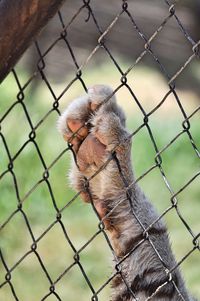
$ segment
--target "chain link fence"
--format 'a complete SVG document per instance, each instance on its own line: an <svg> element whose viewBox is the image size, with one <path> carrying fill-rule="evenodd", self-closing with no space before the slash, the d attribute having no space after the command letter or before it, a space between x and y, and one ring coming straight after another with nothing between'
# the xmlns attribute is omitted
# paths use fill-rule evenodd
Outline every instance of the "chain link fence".
<svg viewBox="0 0 200 301"><path fill-rule="evenodd" d="M199 47L200 41L194 41L183 25L176 13L176 4L163 0L167 12L160 25L148 38L138 25L133 11L129 10L129 1L118 1L121 6L117 13L106 28L102 28L92 1L86 1L79 1L79 8L65 20L60 9L56 18L60 25L60 31L47 49L42 49L39 39L32 46L39 59L31 76L22 73L20 67L16 66L2 85L11 85L13 90L7 94L16 94L15 100L9 95L5 96L6 102L2 106L0 119L1 129L0 135L1 139L2 165L0 179L2 192L0 201L2 210L0 230L1 236L0 266L1 270L0 283L0 297L2 292L2 300L25 300L23 293L26 289L26 277L28 277L31 288L26 296L30 295L29 300L74 300L73 295L77 286L83 286L88 292L88 300L102 300L101 295L107 288L113 278L120 274L124 278L119 267L129 254L116 263L114 272L100 279L97 287L88 275L88 265L92 271L94 277L100 277L98 268L94 260L89 257L88 261L82 259L82 253L90 254L90 250L98 237L102 237L103 245L116 258L112 245L94 206L90 208L90 215L95 218L95 227L89 230L88 238L82 239L78 244L75 242L78 229L73 229L75 225L72 220L76 214L81 222L89 222L82 217L83 207L70 211L77 202L80 192L75 194L65 188L65 173L61 174L59 168L54 175L54 170L59 166L68 165L65 160L65 154L72 151L71 144L59 151L56 141L51 141L50 123L56 129L56 121L60 113L61 101L66 97L71 98L71 89L78 86L83 91L87 92L88 86L86 76L87 68L91 61L96 59L99 50L103 51L118 74L119 83L114 89L114 94L125 88L142 115L142 121L136 129L132 130L130 137L134 138L144 129L146 129L154 150L154 162L136 179L136 183L152 174L156 170L169 192L168 207L161 212L159 219L168 215L173 211L189 235L190 239L190 247L181 257L173 270L180 266L195 253L199 253L199 229L194 231L180 209L179 198L181 193L189 194L188 189L192 183L199 180L200 171L195 172L188 180L182 179L182 185L176 191L170 182L163 166L163 156L184 136L187 140L187 144L192 150L190 154L196 160L200 158L199 143L192 133L191 126L194 118L199 115L200 109L198 105L188 114L176 89L176 82L183 73L187 73L187 67L194 60L199 58ZM163 98L148 113L130 85L128 77L146 56L150 56L159 70L167 84L168 89ZM174 74L169 74L166 67L161 62L153 46L157 36L161 35L171 18L175 21L185 40L191 46L191 54ZM122 15L129 19L133 31L137 33L143 44L140 54L125 70L118 62L118 58L113 53L109 44L109 34ZM151 119L166 103L172 95L181 115L180 130L163 146L159 148L151 126ZM68 33L79 18L84 19L95 27L98 34L98 41L85 60L80 63L78 55L72 45ZM64 88L57 88L48 76L48 69L47 58L60 42L65 49L75 70L72 77L68 78ZM39 247L46 238L52 239L52 251L62 258L62 263L60 267L56 268L57 262L46 263L45 256L49 256L48 242L43 248ZM148 234L148 230L141 225L143 237L131 252L146 240L155 248ZM103 167L111 160L117 160L117 165L125 187L127 186L120 164L113 154ZM79 276L73 278L77 283L72 283L67 287L70 280L65 280L77 267ZM37 276L43 287L40 297L34 297L34 293L37 288ZM38 95L35 86L36 81L46 91L44 95ZM60 239L66 243L66 250L60 253L59 245ZM57 226L62 233L57 242L56 236L53 232ZM44 221L42 229L37 229L37 219ZM63 289L67 297L64 298L59 286L63 280ZM67 213L74 215L66 225ZM34 196L39 189L47 191ZM31 104L31 94L37 94ZM157 255L165 268L162 258L155 250ZM70 254L69 259L65 259L65 252ZM61 182L55 186L55 177ZM25 268L30 259L33 264ZM178 287L174 284L176 290L181 294ZM68 196L64 199L60 199L64 194ZM53 265L57 272L52 272ZM61 57L64 65L65 57ZM51 104L46 98L52 99ZM46 196L50 201L44 201ZM39 102L44 103L40 108ZM33 168L38 164L39 169ZM173 281L169 276L168 282ZM49 213L51 218L46 218ZM199 265L198 261L193 265ZM40 111L37 111L37 104ZM193 204L191 199L191 209Z"/></svg>

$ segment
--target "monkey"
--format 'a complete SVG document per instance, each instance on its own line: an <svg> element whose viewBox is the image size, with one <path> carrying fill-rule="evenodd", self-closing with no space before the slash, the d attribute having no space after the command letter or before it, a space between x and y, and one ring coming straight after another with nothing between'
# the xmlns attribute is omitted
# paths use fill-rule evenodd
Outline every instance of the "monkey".
<svg viewBox="0 0 200 301"><path fill-rule="evenodd" d="M58 129L65 140L70 144L77 160L73 161L69 176L72 187L78 192L85 203L93 202L95 208L109 235L117 259L120 263L120 270L112 280L111 301L118 301L148 300L157 301L194 301L193 297L187 292L184 282L171 248L166 226L149 200L139 186L135 179L131 158L131 150L132 140L126 128L126 116L121 107L117 104L115 94L109 86L97 84L88 89L87 94L72 101L58 119Z"/></svg>

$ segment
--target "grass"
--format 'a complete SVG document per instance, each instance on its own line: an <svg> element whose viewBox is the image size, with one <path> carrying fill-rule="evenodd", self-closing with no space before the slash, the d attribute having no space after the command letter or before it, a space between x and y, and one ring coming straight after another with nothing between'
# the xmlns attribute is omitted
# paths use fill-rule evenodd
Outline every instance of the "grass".
<svg viewBox="0 0 200 301"><path fill-rule="evenodd" d="M91 299L92 294L78 264L73 265L67 273L63 273L74 261L74 253L63 233L61 225L57 223L42 237L43 232L56 220L56 212L53 202L54 198L59 209L67 205L75 194L68 185L66 175L69 168L69 155L67 151L53 166L50 171L48 180L40 183L24 201L23 208L35 238L39 238L37 250L52 280L57 281L60 275L65 274L56 284L56 291L63 300L71 301L80 299L84 301ZM178 192L199 170L199 162L187 134L183 133L171 146L162 152L162 166L165 174L174 192ZM12 272L12 282L20 301L32 301L41 300L43 296L49 292L49 282L38 260L36 254L32 253L23 260ZM76 198L72 203L63 210L61 220L76 250L80 249L98 230L98 221L90 205L84 205L80 199ZM92 241L80 254L80 262L95 290L99 289L111 274L112 256L103 234L99 234ZM2 230L0 234L1 247L9 269L31 248L32 240L22 213L18 212ZM182 129L181 125L183 118L172 94L161 107L148 119L159 150L163 149ZM14 162L14 167L20 198L23 199L32 188L43 179L44 169L34 143L29 142ZM140 66L128 79L136 95L147 112L151 110L162 98L167 90L166 81L156 72ZM2 132L5 138L12 157L19 149L27 140L31 129L21 104L17 104L10 112L2 123ZM36 142L48 167L66 146L57 132L56 125L58 115L53 111L36 132ZM144 173L155 163L155 151L147 129L143 128L133 137L133 163L136 177L140 177ZM152 201L160 214L171 205L171 196L158 167L144 177L140 182L141 187ZM196 178L187 188L178 194L178 208L194 233L199 233L199 178ZM170 235L173 250L179 262L192 248L192 238L178 216L176 210L172 209L164 216ZM25 103L34 125L39 121L52 106L52 98L42 84L35 93L31 91L25 91ZM12 175L8 172L0 181L0 222L3 223L17 207L17 199ZM200 298L200 290L199 281L200 275L198 250L194 252L180 265L188 287L193 294ZM120 103L126 112L128 121L127 125L130 132L136 130L143 121L143 117L136 104L126 89L122 88L117 94ZM118 84L118 77L112 67L104 65L95 72L91 70L85 72L85 80L88 86L102 81L109 83L115 88ZM10 75L1 87L1 117L16 100L17 88ZM195 97L191 91L178 91L183 105L189 115L196 106ZM69 100L84 92L77 82L61 100L60 107L64 108ZM191 133L196 144L200 148L199 133L199 112L191 120ZM0 167L1 173L6 169L9 162L2 140L0 140L1 150ZM7 284L0 291L0 300L9 301L14 300ZM99 301L108 300L110 287L106 286L99 294ZM4 281L6 271L0 261L0 284ZM53 86L54 90L59 93L64 86ZM45 300L51 301L58 299L52 295ZM22 80L26 80L26 74L22 73ZM188 104L188 94L191 100Z"/></svg>

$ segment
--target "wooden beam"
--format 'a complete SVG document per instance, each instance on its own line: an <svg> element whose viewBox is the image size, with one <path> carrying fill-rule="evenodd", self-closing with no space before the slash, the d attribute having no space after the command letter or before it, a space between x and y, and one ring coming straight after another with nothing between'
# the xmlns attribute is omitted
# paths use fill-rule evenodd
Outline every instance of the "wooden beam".
<svg viewBox="0 0 200 301"><path fill-rule="evenodd" d="M66 0L1 0L0 3L0 82L4 81L3 80L17 62L21 56L44 26L46 25L50 18L54 16L62 4Z"/></svg>

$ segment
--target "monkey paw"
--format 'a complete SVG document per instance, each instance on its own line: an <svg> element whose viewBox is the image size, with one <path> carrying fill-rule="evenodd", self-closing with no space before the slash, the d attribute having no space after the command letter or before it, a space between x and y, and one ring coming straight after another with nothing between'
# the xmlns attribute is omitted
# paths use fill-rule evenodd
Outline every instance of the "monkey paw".
<svg viewBox="0 0 200 301"><path fill-rule="evenodd" d="M62 133L63 137L67 142L71 144L74 151L77 156L77 160L79 168L82 171L92 164L99 165L105 152L105 145L101 143L101 141L91 133L91 123L93 118L101 105L102 107L111 106L115 103L115 97L112 96L112 90L110 87L103 85L96 85L88 89L88 93L86 96L75 99L68 107L60 117L58 121L58 130ZM107 102L106 104L102 103L106 100Z"/></svg>

